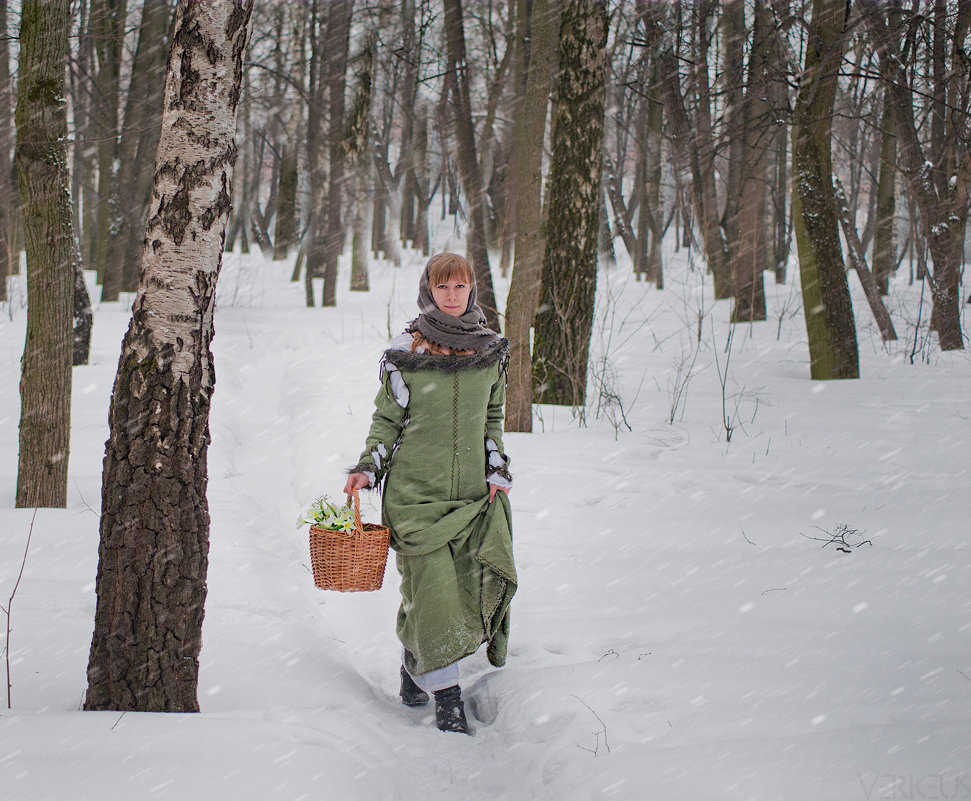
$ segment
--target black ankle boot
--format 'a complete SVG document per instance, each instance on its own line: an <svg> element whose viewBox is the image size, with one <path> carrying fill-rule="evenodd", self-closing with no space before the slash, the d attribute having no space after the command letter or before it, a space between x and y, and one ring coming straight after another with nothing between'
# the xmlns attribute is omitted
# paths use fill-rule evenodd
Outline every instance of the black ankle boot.
<svg viewBox="0 0 971 801"><path fill-rule="evenodd" d="M456 732L469 734L469 729L464 710L464 703L461 699L461 689L457 685L434 692L436 704L436 717L438 730L449 732Z"/></svg>
<svg viewBox="0 0 971 801"><path fill-rule="evenodd" d="M429 695L416 685L413 679L403 665L400 670L401 678L401 686L399 694L404 705L410 707L418 707L426 705L429 701Z"/></svg>

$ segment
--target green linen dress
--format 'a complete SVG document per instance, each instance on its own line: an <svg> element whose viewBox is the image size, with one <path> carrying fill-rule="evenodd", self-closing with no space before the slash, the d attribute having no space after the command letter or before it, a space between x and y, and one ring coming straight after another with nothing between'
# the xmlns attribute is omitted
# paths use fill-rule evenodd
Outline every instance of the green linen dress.
<svg viewBox="0 0 971 801"><path fill-rule="evenodd" d="M492 349L466 356L426 354L394 349L386 351L382 360L382 385L376 397L371 426L360 462L350 472L371 472L375 486L384 480L382 522L389 527L400 578L401 603L397 620L397 634L405 649L405 668L416 676L448 665L472 653L485 641L490 662L497 667L505 663L509 626L509 604L518 583L513 559L510 506L505 492L499 492L490 504L488 479L501 483L509 480L508 461L501 444L508 344L504 339Z"/></svg>

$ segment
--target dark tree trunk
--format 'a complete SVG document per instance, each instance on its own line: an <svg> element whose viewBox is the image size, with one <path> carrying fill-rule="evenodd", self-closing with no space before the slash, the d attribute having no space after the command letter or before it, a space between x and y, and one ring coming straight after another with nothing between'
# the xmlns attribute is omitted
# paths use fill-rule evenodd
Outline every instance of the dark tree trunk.
<svg viewBox="0 0 971 801"><path fill-rule="evenodd" d="M73 308L73 334L72 365L77 366L87 364L89 359L91 336L93 325L93 313L89 294L85 280L84 273L79 257L75 256L74 263Z"/></svg>
<svg viewBox="0 0 971 801"><path fill-rule="evenodd" d="M351 18L353 7L353 0L331 0L328 17L326 41L326 78L328 97L328 147L329 157L328 186L326 198L326 248L323 261L324 282L321 305L325 307L335 306L337 302L336 289L339 257L343 249L344 233L341 219L345 196L345 94Z"/></svg>
<svg viewBox="0 0 971 801"><path fill-rule="evenodd" d="M656 53L651 54L649 95L645 100L648 104L647 113L646 174L644 204L641 210L646 219L649 239L646 250L646 279L652 281L658 289L664 289L664 281L662 255L662 241L665 227L662 194L662 141L664 132L663 121L663 104L660 100L660 77Z"/></svg>
<svg viewBox="0 0 971 801"><path fill-rule="evenodd" d="M206 495L209 408L215 381L211 349L215 293L231 200L231 175L237 152L234 140L248 22L254 1L206 3L180 0L169 57L153 196L142 254L142 271L132 317L123 345L109 412L110 433L104 463L96 615L89 661L85 710L198 711L197 686L209 542L209 516Z"/></svg>
<svg viewBox="0 0 971 801"><path fill-rule="evenodd" d="M91 71L92 55L92 39L89 21L89 0L80 0L77 13L77 30L78 40L73 69L68 70L74 133L74 143L70 151L71 167L72 224L79 243L81 265L85 268L95 266L88 261L92 253L91 242L93 235L94 217L91 212L95 205L91 199L92 170L93 156L91 152L92 145L89 141L89 111L92 81Z"/></svg>
<svg viewBox="0 0 971 801"><path fill-rule="evenodd" d="M896 138L893 128L893 104L888 91L884 90L883 112L881 124L879 173L877 189L876 216L873 243L873 273L881 294L888 295L890 278L896 270L895 238L897 155Z"/></svg>
<svg viewBox="0 0 971 801"><path fill-rule="evenodd" d="M75 278L75 250L65 141L67 136L64 65L67 59L70 18L70 0L25 0L21 12L18 102L16 107L17 153L20 193L24 210L24 231L27 266L28 316L24 352L21 364L21 409L16 506L21 507L66 507L71 405L72 327Z"/></svg>
<svg viewBox="0 0 971 801"><path fill-rule="evenodd" d="M428 174L428 108L423 103L416 111L413 162L413 172L414 180L413 191L416 203L413 247L423 253L426 257L430 255L430 244L428 211L435 189L431 184Z"/></svg>
<svg viewBox="0 0 971 801"><path fill-rule="evenodd" d="M535 397L536 402L579 406L585 404L587 367L596 288L599 225L602 206L602 186L607 20L606 1L569 0L564 5L560 31L558 104L552 142L546 246L544 251L540 307L536 315L533 358Z"/></svg>
<svg viewBox="0 0 971 801"><path fill-rule="evenodd" d="M767 99L769 78L771 37L764 0L758 0L754 7L751 50L748 63L748 77L740 115L740 129L735 134L740 140L740 164L732 245L734 303L731 322L765 321L767 312L764 285L764 271L769 266L765 218L768 178L768 156L770 109Z"/></svg>
<svg viewBox="0 0 971 801"><path fill-rule="evenodd" d="M509 431L528 432L532 430L532 405L533 397L530 334L540 295L544 245L542 225L542 167L543 145L550 91L554 82L559 21L555 3L548 0L519 0L518 5L517 99L513 154L513 181L516 188L514 264L506 309L506 334L510 341L510 355L507 377L505 428Z"/></svg>
<svg viewBox="0 0 971 801"><path fill-rule="evenodd" d="M116 301L120 291L134 291L137 285L139 256L152 185L152 171L160 134L162 97L171 13L167 3L156 0L146 3L143 9L138 41L132 66L132 75L119 142L118 168L112 187L112 196L109 206L114 212L105 254L102 301Z"/></svg>
<svg viewBox="0 0 971 801"><path fill-rule="evenodd" d="M847 244L850 263L858 275L868 303L880 330L882 341L892 341L898 339L888 310L883 302L879 288L872 273L867 266L865 258L865 250L854 224L845 192L839 180L834 177L835 196L838 205L839 219Z"/></svg>
<svg viewBox="0 0 971 801"><path fill-rule="evenodd" d="M283 146L283 152L280 160L277 209L275 222L273 259L284 260L296 243L297 231L297 211L298 165L296 137L296 123L297 113L294 109L292 113L295 119L291 121L291 129Z"/></svg>
<svg viewBox="0 0 971 801"><path fill-rule="evenodd" d="M489 260L487 219L482 179L478 162L473 121L462 6L461 0L444 0L449 68L447 74L458 142L457 153L462 182L468 203L469 229L467 239L467 251L475 271L479 304L485 313L488 325L496 331L500 329Z"/></svg>
<svg viewBox="0 0 971 801"><path fill-rule="evenodd" d="M783 122L786 118L790 104L788 86L790 71L785 51L784 32L793 20L789 7L790 0L773 0L775 15L779 23L771 32L772 43L770 51L771 66L768 93L770 108L773 118L770 148L771 178L768 190L770 207L771 255L776 284L786 283L788 262L791 248L792 220L788 208L789 186L789 126Z"/></svg>
<svg viewBox="0 0 971 801"><path fill-rule="evenodd" d="M401 121L399 164L402 173L400 219L399 227L402 244L412 243L413 247L418 248L419 229L418 218L420 200L416 174L416 122L420 53L416 39L416 10L414 0L402 0L400 10L401 41L400 46L401 74L400 79L399 105Z"/></svg>
<svg viewBox="0 0 971 801"><path fill-rule="evenodd" d="M710 80L709 52L712 48L710 25L718 5L716 0L701 0L692 11L696 16L694 30L695 36L692 75L696 97L695 117L690 125L690 138L688 145L692 151L692 159L697 161L697 168L693 167L693 182L696 186L696 216L701 229L708 266L713 278L715 298L726 299L732 296L732 281L730 257L726 244L725 232L721 225L717 190L716 145L714 137L712 114L713 101ZM679 102L682 102L677 81L667 81L669 91L678 93ZM675 68L672 76L679 75Z"/></svg>
<svg viewBox="0 0 971 801"><path fill-rule="evenodd" d="M794 190L793 199L801 281L810 355L810 370L813 379L859 378L858 348L853 313L839 236L838 210L833 187L831 153L831 128L839 68L844 47L847 9L843 0L814 0L805 60L794 112L793 153Z"/></svg>
<svg viewBox="0 0 971 801"><path fill-rule="evenodd" d="M309 194L308 225L306 235L306 253L304 278L305 300L308 307L314 307L313 279L322 276L326 247L326 176L323 132L326 108L322 64L324 58L322 29L326 26L320 20L319 0L312 0L309 34L310 49L306 148Z"/></svg>
<svg viewBox="0 0 971 801"><path fill-rule="evenodd" d="M90 136L97 144L97 202L92 265L97 271L99 283L108 282L110 294L114 283L120 283L120 275L105 275L108 264L108 249L111 228L117 215L112 199L118 153L117 145L121 65L127 10L127 0L92 0L90 19L97 68L90 110Z"/></svg>

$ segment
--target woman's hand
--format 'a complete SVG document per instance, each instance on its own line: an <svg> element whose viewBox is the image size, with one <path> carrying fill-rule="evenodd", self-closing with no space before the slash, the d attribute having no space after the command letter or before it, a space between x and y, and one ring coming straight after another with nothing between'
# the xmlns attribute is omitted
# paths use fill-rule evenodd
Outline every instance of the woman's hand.
<svg viewBox="0 0 971 801"><path fill-rule="evenodd" d="M502 491L508 495L510 488L491 483L489 483L489 503L492 503L498 491Z"/></svg>
<svg viewBox="0 0 971 801"><path fill-rule="evenodd" d="M344 490L344 494L350 496L356 490L360 490L369 487L370 483L368 476L360 472L349 474Z"/></svg>

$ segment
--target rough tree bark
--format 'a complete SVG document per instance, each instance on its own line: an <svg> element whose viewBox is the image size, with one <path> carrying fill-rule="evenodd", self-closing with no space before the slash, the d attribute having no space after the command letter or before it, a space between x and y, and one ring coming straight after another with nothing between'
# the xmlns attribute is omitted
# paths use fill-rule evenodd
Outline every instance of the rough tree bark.
<svg viewBox="0 0 971 801"><path fill-rule="evenodd" d="M541 300L535 319L533 365L536 402L580 406L585 403L587 367L596 288L599 220L603 203L601 191L604 128L607 19L606 1L570 0L564 4L560 31L558 104L553 133L547 220L547 238L543 261Z"/></svg>
<svg viewBox="0 0 971 801"><path fill-rule="evenodd" d="M858 348L853 313L839 236L838 214L832 178L832 118L840 64L845 42L847 8L843 0L813 0L806 54L793 116L793 206L805 319L807 327L811 375L813 379L859 378Z"/></svg>
<svg viewBox="0 0 971 801"><path fill-rule="evenodd" d="M24 351L21 366L21 409L16 507L66 507L69 451L75 255L66 149L67 128L64 66L67 58L70 17L70 0L26 0L21 10L19 74L20 80L16 110L17 152L20 193L24 211L24 230L27 265L28 318Z"/></svg>
<svg viewBox="0 0 971 801"><path fill-rule="evenodd" d="M530 334L540 294L544 244L542 225L542 162L547 113L556 64L559 21L556 5L549 0L518 0L517 98L513 153L513 183L516 189L514 262L506 309L506 334L510 342L510 355L507 377L505 428L509 431L528 432L532 431L532 405L533 397Z"/></svg>
<svg viewBox="0 0 971 801"><path fill-rule="evenodd" d="M237 152L234 140L246 37L253 0L205 3L179 0L165 86L162 125L153 193L142 256L141 277L121 355L109 412L110 433L104 463L95 627L89 659L85 709L198 712L197 685L208 554L209 516L206 497L209 406L215 382L211 350L215 293L231 200L231 175Z"/></svg>

